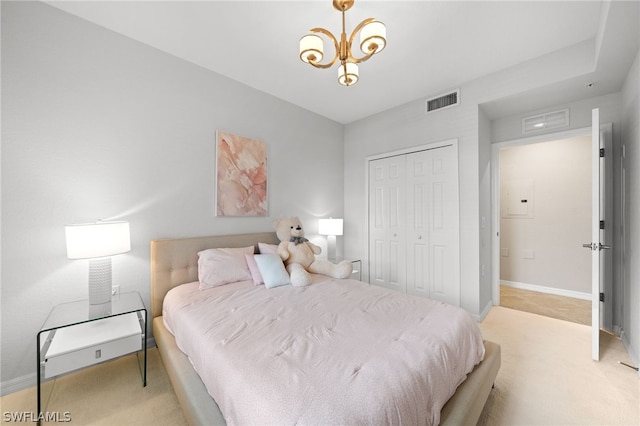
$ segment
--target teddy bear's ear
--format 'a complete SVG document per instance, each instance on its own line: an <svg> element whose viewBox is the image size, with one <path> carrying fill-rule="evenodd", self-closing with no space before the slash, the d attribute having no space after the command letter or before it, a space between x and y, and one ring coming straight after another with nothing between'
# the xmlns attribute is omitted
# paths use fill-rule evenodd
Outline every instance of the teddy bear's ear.
<svg viewBox="0 0 640 426"><path fill-rule="evenodd" d="M276 228L277 228L279 223L280 223L280 219L277 219L273 221L273 227Z"/></svg>

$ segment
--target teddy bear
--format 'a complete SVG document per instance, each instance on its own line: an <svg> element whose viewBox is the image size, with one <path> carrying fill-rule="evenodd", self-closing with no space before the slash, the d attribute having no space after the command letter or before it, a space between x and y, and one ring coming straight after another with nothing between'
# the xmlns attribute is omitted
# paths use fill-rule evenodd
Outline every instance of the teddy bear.
<svg viewBox="0 0 640 426"><path fill-rule="evenodd" d="M335 264L325 260L316 259L315 255L321 254L321 248L314 244L304 237L304 231L300 220L296 217L276 219L273 224L278 238L280 242L278 246L277 252L283 261L290 276L292 286L305 286L311 284L311 277L310 273L324 275L335 278L341 279L349 277L352 272L352 265L350 261L345 261Z"/></svg>

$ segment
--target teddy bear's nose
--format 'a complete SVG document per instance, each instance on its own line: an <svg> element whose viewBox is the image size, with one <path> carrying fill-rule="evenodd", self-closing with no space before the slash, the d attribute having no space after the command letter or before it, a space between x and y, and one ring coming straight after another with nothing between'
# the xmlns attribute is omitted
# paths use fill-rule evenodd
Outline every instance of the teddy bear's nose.
<svg viewBox="0 0 640 426"><path fill-rule="evenodd" d="M299 224L296 228L297 230L301 230L302 229L300 225Z"/></svg>

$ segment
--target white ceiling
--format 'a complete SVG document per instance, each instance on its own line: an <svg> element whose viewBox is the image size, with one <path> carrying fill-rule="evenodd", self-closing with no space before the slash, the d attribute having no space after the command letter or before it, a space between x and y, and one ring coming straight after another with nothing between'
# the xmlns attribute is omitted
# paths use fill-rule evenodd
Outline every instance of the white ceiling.
<svg viewBox="0 0 640 426"><path fill-rule="evenodd" d="M638 50L638 1L627 2L626 10L617 13L621 22L602 24L603 6L602 1L376 1L358 0L346 16L347 36L361 20L372 16L387 24L387 48L360 66L360 82L350 88L337 84L337 69L319 70L298 60L298 40L313 27L325 27L337 36L340 31L340 14L328 1L47 1L47 3L134 39L339 122L348 123L419 98L437 95L478 78L564 48L588 41L595 45L605 32L614 33L602 47L614 50L611 61L620 59L614 72L599 71L597 77L600 90L618 89ZM552 89L551 95L566 91L565 96L576 98L583 95L583 80ZM493 102L487 110L494 116L515 110L517 101ZM325 42L326 55L332 55L332 47Z"/></svg>

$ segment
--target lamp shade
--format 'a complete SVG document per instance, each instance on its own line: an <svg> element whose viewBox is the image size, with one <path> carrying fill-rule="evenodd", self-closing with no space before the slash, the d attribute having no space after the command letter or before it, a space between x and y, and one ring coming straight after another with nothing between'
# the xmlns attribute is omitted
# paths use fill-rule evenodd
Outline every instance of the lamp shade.
<svg viewBox="0 0 640 426"><path fill-rule="evenodd" d="M367 54L371 52L378 53L384 49L386 45L386 27L381 21L374 21L365 25L362 29L360 35L360 47L363 53Z"/></svg>
<svg viewBox="0 0 640 426"><path fill-rule="evenodd" d="M338 67L338 80L340 84L345 86L349 86L353 85L357 83L359 78L358 67L356 63L347 62L347 63ZM344 73L346 69L346 74Z"/></svg>
<svg viewBox="0 0 640 426"><path fill-rule="evenodd" d="M331 235L335 236L339 235L343 235L343 219L328 218L330 219L319 219L319 234L324 235Z"/></svg>
<svg viewBox="0 0 640 426"><path fill-rule="evenodd" d="M303 62L307 63L311 60L315 62L321 62L323 58L323 42L322 38L316 35L310 34L305 36L300 39L300 58Z"/></svg>
<svg viewBox="0 0 640 426"><path fill-rule="evenodd" d="M101 222L82 224L69 225L65 226L67 253L68 259L83 259L105 257L123 253L130 251L130 236L129 223L125 221L117 222Z"/></svg>

